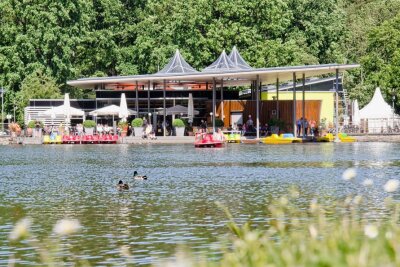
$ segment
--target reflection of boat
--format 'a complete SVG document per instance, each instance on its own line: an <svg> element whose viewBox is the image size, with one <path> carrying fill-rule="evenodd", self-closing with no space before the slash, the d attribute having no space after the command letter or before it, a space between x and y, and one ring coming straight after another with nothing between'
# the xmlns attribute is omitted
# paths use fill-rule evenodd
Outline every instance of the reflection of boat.
<svg viewBox="0 0 400 267"><path fill-rule="evenodd" d="M254 138L249 138L251 139L243 139L242 138L241 143L246 144L258 144L260 141L259 140Z"/></svg>
<svg viewBox="0 0 400 267"><path fill-rule="evenodd" d="M263 139L262 138L263 143L268 144L287 144L292 143L292 140L289 138L285 138L281 137L276 134L272 134L272 135Z"/></svg>
<svg viewBox="0 0 400 267"><path fill-rule="evenodd" d="M239 131L224 131L223 133L225 137L225 140L229 143L240 143L241 136L241 132Z"/></svg>
<svg viewBox="0 0 400 267"><path fill-rule="evenodd" d="M356 138L349 136L345 133L339 133L339 138L341 142L356 142Z"/></svg>
<svg viewBox="0 0 400 267"><path fill-rule="evenodd" d="M196 133L195 138L195 147L203 148L206 147L221 147L223 146L224 142L223 140L218 140L213 134L209 133ZM223 139L223 135L221 136L222 138L220 139Z"/></svg>
<svg viewBox="0 0 400 267"><path fill-rule="evenodd" d="M327 133L326 135L319 137L316 138L317 142L333 142L334 140L334 135L331 133Z"/></svg>
<svg viewBox="0 0 400 267"><path fill-rule="evenodd" d="M292 133L283 133L285 134L281 134L279 137L293 141L291 142L293 143L298 143L302 142L302 139L300 138L295 137Z"/></svg>
<svg viewBox="0 0 400 267"><path fill-rule="evenodd" d="M78 144L82 141L81 140L80 136L74 135L64 135L62 139L62 142L65 144Z"/></svg>

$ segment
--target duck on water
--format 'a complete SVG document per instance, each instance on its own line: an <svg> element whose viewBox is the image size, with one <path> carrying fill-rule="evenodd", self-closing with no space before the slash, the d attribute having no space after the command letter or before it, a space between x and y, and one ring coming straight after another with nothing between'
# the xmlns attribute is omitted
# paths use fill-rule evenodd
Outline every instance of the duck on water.
<svg viewBox="0 0 400 267"><path fill-rule="evenodd" d="M138 175L137 171L134 171L134 173L133 178L137 180L147 180L147 176L145 175Z"/></svg>
<svg viewBox="0 0 400 267"><path fill-rule="evenodd" d="M123 183L122 179L121 181L120 179L117 185L117 189L120 190L129 190L129 185L127 183Z"/></svg>

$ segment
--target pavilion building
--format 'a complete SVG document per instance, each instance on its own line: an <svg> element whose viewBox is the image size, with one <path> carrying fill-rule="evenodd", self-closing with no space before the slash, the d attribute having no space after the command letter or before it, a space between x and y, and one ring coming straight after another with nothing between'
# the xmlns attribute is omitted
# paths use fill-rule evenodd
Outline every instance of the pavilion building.
<svg viewBox="0 0 400 267"><path fill-rule="evenodd" d="M223 119L225 127L239 122L244 123L249 114L253 116L256 126L262 125L272 118L284 120L287 124L290 131L295 132L295 123L298 118L314 116L317 122L321 117L321 105L328 105L329 99L324 100L305 97L310 94L311 82L310 77L334 74L332 86L327 90L333 89L330 93L335 99L336 104L334 118L338 118L339 73L360 66L356 64L331 64L264 68L253 68L248 64L234 47L228 56L224 50L217 60L200 72L189 65L182 56L178 50L165 66L156 74L124 76L84 78L67 82L72 86L94 90L97 98L93 100L71 100L71 106L83 108L87 112L112 104L118 104L122 92L126 94L129 109L135 110L139 115L152 117L153 122L170 120L165 113L166 108L178 105L187 106L190 92L193 97L195 110L200 111L194 118L193 125L199 125L201 119L206 119L215 130L215 118ZM31 100L24 117L32 117L39 116L36 107L52 106L56 100ZM231 88L240 87L251 89L240 92ZM290 86L284 85L291 80ZM332 106L327 106L330 111Z"/></svg>

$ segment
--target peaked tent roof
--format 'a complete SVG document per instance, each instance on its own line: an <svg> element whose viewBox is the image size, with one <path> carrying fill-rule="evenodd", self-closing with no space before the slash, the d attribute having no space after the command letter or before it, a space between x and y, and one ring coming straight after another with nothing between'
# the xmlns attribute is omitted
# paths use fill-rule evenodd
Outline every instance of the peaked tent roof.
<svg viewBox="0 0 400 267"><path fill-rule="evenodd" d="M240 69L252 69L252 68L242 57L236 47L237 46L234 46L230 54L229 53L229 58L235 65L237 67Z"/></svg>
<svg viewBox="0 0 400 267"><path fill-rule="evenodd" d="M231 61L231 60L227 55L224 49L223 51L216 61L214 62L203 70L203 72L222 72L232 70L239 70L239 69L235 64L235 63Z"/></svg>
<svg viewBox="0 0 400 267"><path fill-rule="evenodd" d="M392 118L393 116L393 110L391 106L385 102L385 101L382 95L379 87L377 87L375 91L374 95L372 99L365 107L361 109L359 113L360 115L360 119L367 119L372 118L370 119L383 118Z"/></svg>
<svg viewBox="0 0 400 267"><path fill-rule="evenodd" d="M197 73L198 71L196 70L188 64L180 53L178 49L177 49L174 56L169 60L168 64L165 65L163 69L157 72L156 74L176 74L193 73Z"/></svg>

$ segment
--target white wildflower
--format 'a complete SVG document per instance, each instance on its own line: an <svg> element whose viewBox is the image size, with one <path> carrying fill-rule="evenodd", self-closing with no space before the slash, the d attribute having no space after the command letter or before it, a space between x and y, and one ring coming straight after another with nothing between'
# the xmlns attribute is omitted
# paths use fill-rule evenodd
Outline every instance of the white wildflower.
<svg viewBox="0 0 400 267"><path fill-rule="evenodd" d="M354 197L353 200L353 204L355 205L359 205L360 204L362 200L362 196L360 195L358 195Z"/></svg>
<svg viewBox="0 0 400 267"><path fill-rule="evenodd" d="M378 229L375 225L366 225L364 228L364 234L368 237L372 239L376 238L378 235L379 234Z"/></svg>
<svg viewBox="0 0 400 267"><path fill-rule="evenodd" d="M280 201L281 206L287 206L289 202L287 198L285 196L281 196L283 197L280 197L279 203Z"/></svg>
<svg viewBox="0 0 400 267"><path fill-rule="evenodd" d="M374 182L373 181L372 179L365 179L362 184L367 187L372 186Z"/></svg>
<svg viewBox="0 0 400 267"><path fill-rule="evenodd" d="M315 227L314 225L310 225L309 227L309 231L312 238L315 239L318 237L318 231Z"/></svg>
<svg viewBox="0 0 400 267"><path fill-rule="evenodd" d="M393 233L390 231L386 232L385 235L386 239L392 239L393 237Z"/></svg>
<svg viewBox="0 0 400 267"><path fill-rule="evenodd" d="M78 220L74 219L61 219L63 220L59 220L54 227L53 230L54 233L60 236L63 236L70 235L80 230L81 226Z"/></svg>
<svg viewBox="0 0 400 267"><path fill-rule="evenodd" d="M9 235L9 239L12 240L17 240L22 239L28 236L29 234L30 227L32 223L31 219L27 218L25 218L21 220L17 222L17 223Z"/></svg>
<svg viewBox="0 0 400 267"><path fill-rule="evenodd" d="M347 181L352 179L356 177L357 173L355 168L349 168L345 170L342 175L342 179Z"/></svg>
<svg viewBox="0 0 400 267"><path fill-rule="evenodd" d="M399 180L395 179L392 179L388 180L384 186L384 190L387 192L393 192L397 190L399 186Z"/></svg>

